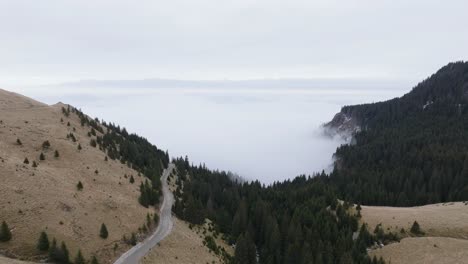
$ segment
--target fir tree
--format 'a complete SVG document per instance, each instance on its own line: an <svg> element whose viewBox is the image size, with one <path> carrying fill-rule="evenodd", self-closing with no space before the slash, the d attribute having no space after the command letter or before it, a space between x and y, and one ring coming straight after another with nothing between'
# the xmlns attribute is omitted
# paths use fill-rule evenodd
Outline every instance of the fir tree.
<svg viewBox="0 0 468 264"><path fill-rule="evenodd" d="M49 141L47 140L42 143L42 148L44 149L48 149L51 145Z"/></svg>
<svg viewBox="0 0 468 264"><path fill-rule="evenodd" d="M77 190L80 191L83 189L83 185L81 181L79 181L76 187L77 187Z"/></svg>
<svg viewBox="0 0 468 264"><path fill-rule="evenodd" d="M80 150L82 150L82 148L81 144L78 144L78 145L77 149Z"/></svg>
<svg viewBox="0 0 468 264"><path fill-rule="evenodd" d="M132 174L129 180L129 181L132 185L135 181L133 176Z"/></svg>
<svg viewBox="0 0 468 264"><path fill-rule="evenodd" d="M421 230L419 223L416 221L415 220L410 230L411 233L418 235L423 234L423 232Z"/></svg>
<svg viewBox="0 0 468 264"><path fill-rule="evenodd" d="M85 264L86 262L82 254L81 250L78 250L77 256L75 257L74 264Z"/></svg>
<svg viewBox="0 0 468 264"><path fill-rule="evenodd" d="M40 160L45 160L45 155L41 152L40 156L39 157Z"/></svg>
<svg viewBox="0 0 468 264"><path fill-rule="evenodd" d="M107 239L108 237L108 231L106 226L103 222L100 229L100 237L104 239Z"/></svg>
<svg viewBox="0 0 468 264"><path fill-rule="evenodd" d="M42 232L41 233L38 241L37 248L40 251L45 251L49 250L49 240L47 235L44 231Z"/></svg>
<svg viewBox="0 0 468 264"><path fill-rule="evenodd" d="M93 256L91 263L92 264L99 264L98 260L97 260L96 256Z"/></svg>
<svg viewBox="0 0 468 264"><path fill-rule="evenodd" d="M37 165L36 161L33 161L32 166L33 167L37 167Z"/></svg>
<svg viewBox="0 0 468 264"><path fill-rule="evenodd" d="M54 157L57 158L60 156L58 150L55 150Z"/></svg>
<svg viewBox="0 0 468 264"><path fill-rule="evenodd" d="M24 162L22 163L26 164L29 164L29 162L28 158L25 158Z"/></svg>
<svg viewBox="0 0 468 264"><path fill-rule="evenodd" d="M19 145L22 145L22 143L20 139L18 138L16 142L18 146Z"/></svg>
<svg viewBox="0 0 468 264"><path fill-rule="evenodd" d="M10 230L6 222L4 221L3 221L0 228L0 242L6 242L11 240L12 239L12 235Z"/></svg>
<svg viewBox="0 0 468 264"><path fill-rule="evenodd" d="M69 264L67 263L71 263L70 262L69 252L65 243L66 242L62 242L61 245L61 250L60 248L61 254L61 259L62 263Z"/></svg>

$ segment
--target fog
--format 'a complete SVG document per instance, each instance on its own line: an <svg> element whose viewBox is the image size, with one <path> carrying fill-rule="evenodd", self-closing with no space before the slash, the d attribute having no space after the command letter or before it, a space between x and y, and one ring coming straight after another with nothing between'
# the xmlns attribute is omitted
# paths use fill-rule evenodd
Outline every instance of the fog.
<svg viewBox="0 0 468 264"><path fill-rule="evenodd" d="M302 175L329 169L332 162L332 156L337 147L345 142L338 138L328 138L321 134L320 126L333 118L343 105L378 101L399 96L408 91L402 84L395 85L394 89L373 89L368 85L343 85L339 87L322 87L316 82L318 88L303 88L307 85L291 88L286 81L281 84L273 81L242 87L233 88L247 84L241 82L235 85L226 85L231 82L220 83L218 88L206 83L199 83L195 85L175 88L168 84L151 87L130 88L120 82L89 82L42 87L18 88L14 90L52 105L60 101L82 109L86 114L124 126L130 132L134 132L147 138L158 147L168 151L172 157L188 155L193 164L205 163L209 168L232 171L249 180L257 179L266 184Z"/></svg>

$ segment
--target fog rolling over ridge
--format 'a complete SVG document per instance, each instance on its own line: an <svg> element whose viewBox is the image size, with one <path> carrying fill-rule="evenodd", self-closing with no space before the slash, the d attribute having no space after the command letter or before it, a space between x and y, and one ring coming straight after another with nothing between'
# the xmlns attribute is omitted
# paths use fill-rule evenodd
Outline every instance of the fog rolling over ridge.
<svg viewBox="0 0 468 264"><path fill-rule="evenodd" d="M257 179L264 183L270 183L294 177L301 174L308 174L330 168L333 153L344 140L323 136L320 127L323 123L330 121L343 105L371 102L392 98L407 92L409 85L401 83L381 83L385 88L373 89L373 83L365 82L327 82L323 80L319 82L291 80L273 80L236 82L224 81L212 82L208 81L184 82L154 80L152 81L90 81L51 86L18 88L14 90L50 104L60 101L80 108L86 113L126 127L130 131L146 137L160 148L169 150L171 156L188 156L194 164L204 163L209 167L215 169L229 170L247 179Z"/></svg>

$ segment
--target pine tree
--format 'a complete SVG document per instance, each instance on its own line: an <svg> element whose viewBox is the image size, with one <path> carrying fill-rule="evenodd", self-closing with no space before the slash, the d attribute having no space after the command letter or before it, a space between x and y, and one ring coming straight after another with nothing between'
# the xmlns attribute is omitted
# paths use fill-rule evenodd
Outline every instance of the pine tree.
<svg viewBox="0 0 468 264"><path fill-rule="evenodd" d="M132 185L135 181L133 176L132 174L129 180L129 181Z"/></svg>
<svg viewBox="0 0 468 264"><path fill-rule="evenodd" d="M57 158L60 156L58 150L55 150L54 157Z"/></svg>
<svg viewBox="0 0 468 264"><path fill-rule="evenodd" d="M415 220L410 230L411 233L418 235L423 234L423 232L421 231L419 223L416 221Z"/></svg>
<svg viewBox="0 0 468 264"><path fill-rule="evenodd" d="M47 235L44 231L42 232L41 233L38 241L37 248L40 251L45 251L49 250L49 240Z"/></svg>
<svg viewBox="0 0 468 264"><path fill-rule="evenodd" d="M75 257L74 264L85 264L86 262L82 254L81 250L78 250L77 256Z"/></svg>
<svg viewBox="0 0 468 264"><path fill-rule="evenodd" d="M69 252L65 243L66 242L62 242L61 245L61 250L60 248L61 254L61 259L62 263L69 264L67 263L71 263L70 262Z"/></svg>
<svg viewBox="0 0 468 264"><path fill-rule="evenodd" d="M137 239L135 233L132 233L131 236L130 240L130 244L134 246L135 245L137 244Z"/></svg>
<svg viewBox="0 0 468 264"><path fill-rule="evenodd" d="M19 145L22 145L22 143L20 139L18 138L16 142L18 146Z"/></svg>
<svg viewBox="0 0 468 264"><path fill-rule="evenodd" d="M29 164L29 162L28 158L25 158L24 162L22 163L26 164Z"/></svg>
<svg viewBox="0 0 468 264"><path fill-rule="evenodd" d="M78 144L78 145L77 149L80 150L82 150L82 148L81 144Z"/></svg>
<svg viewBox="0 0 468 264"><path fill-rule="evenodd" d="M101 238L106 239L108 236L108 231L106 225L103 223L102 223L100 231L100 236Z"/></svg>
<svg viewBox="0 0 468 264"><path fill-rule="evenodd" d="M37 167L37 165L36 161L33 161L32 167Z"/></svg>
<svg viewBox="0 0 468 264"><path fill-rule="evenodd" d="M45 160L45 155L41 152L40 156L39 157L40 160Z"/></svg>
<svg viewBox="0 0 468 264"><path fill-rule="evenodd" d="M91 263L92 264L99 264L98 260L97 260L96 256L93 256Z"/></svg>
<svg viewBox="0 0 468 264"><path fill-rule="evenodd" d="M4 220L0 228L0 242L6 242L11 240L12 239L12 235L10 230L6 222Z"/></svg>
<svg viewBox="0 0 468 264"><path fill-rule="evenodd" d="M79 181L76 187L77 187L77 190L80 191L83 189L83 185L81 181Z"/></svg>
<svg viewBox="0 0 468 264"><path fill-rule="evenodd" d="M59 249L57 247L57 242L55 238L53 238L52 242L49 248L49 259L53 260L54 261L58 259L60 254L59 251Z"/></svg>

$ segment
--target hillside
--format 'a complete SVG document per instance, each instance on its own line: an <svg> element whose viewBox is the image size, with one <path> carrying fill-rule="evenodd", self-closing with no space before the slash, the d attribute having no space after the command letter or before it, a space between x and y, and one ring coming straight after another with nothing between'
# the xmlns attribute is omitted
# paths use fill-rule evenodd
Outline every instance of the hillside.
<svg viewBox="0 0 468 264"><path fill-rule="evenodd" d="M140 146L146 146L142 139L127 134L125 130L88 118L79 111L64 104L49 106L20 95L0 90L0 185L0 221L6 221L12 233L12 240L0 243L0 252L10 256L37 260L45 258L36 248L40 232L45 231L51 240L56 237L59 247L61 242L65 242L73 259L80 248L87 260L96 255L101 263L110 263L129 246L121 240L123 236L130 237L132 233L137 233L146 221L147 214L155 214L155 208L141 206L139 202L140 192L139 185L147 179L142 175L150 175L154 179L167 160L165 154L154 147L149 147L148 156L153 153L159 168L153 167L149 161L141 162L128 159L124 146L133 151L134 156L138 157ZM99 238L101 224L107 225L108 239ZM80 191L77 186L80 181L83 187ZM130 178L134 179L134 184L130 183ZM44 160L40 158L42 152Z"/></svg>
<svg viewBox="0 0 468 264"><path fill-rule="evenodd" d="M465 135L468 130L468 62L455 62L443 67L439 71L420 83L410 92L402 97L383 102L352 106L345 106L326 127L330 131L338 133L353 133L354 137L353 144L337 148L335 169L330 176L330 182L336 186L343 197L363 204L399 206L410 206L444 202L468 200L468 142Z"/></svg>
<svg viewBox="0 0 468 264"><path fill-rule="evenodd" d="M394 242L377 249L370 251L371 256L383 257L389 263L468 263L467 255L465 250L468 243L468 204L463 202L457 202L453 203L437 204L414 207L394 207L362 206L361 214L362 214L361 222L367 223L370 230L374 230L377 225L381 225L385 232L392 232L397 234L402 238L400 242ZM423 234L417 235L410 232L412 226L415 220L418 222Z"/></svg>

